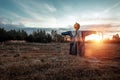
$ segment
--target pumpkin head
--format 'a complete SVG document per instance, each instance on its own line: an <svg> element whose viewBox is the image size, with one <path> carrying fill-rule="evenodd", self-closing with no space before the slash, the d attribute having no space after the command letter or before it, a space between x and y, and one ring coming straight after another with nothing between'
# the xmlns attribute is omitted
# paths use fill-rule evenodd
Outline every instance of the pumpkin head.
<svg viewBox="0 0 120 80"><path fill-rule="evenodd" d="M80 24L79 23L75 23L74 26L74 27L77 31L80 27Z"/></svg>

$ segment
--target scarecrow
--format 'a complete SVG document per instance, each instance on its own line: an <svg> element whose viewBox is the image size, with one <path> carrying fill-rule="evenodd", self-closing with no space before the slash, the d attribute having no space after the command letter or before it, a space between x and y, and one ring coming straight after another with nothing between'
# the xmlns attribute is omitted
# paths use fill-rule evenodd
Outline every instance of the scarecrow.
<svg viewBox="0 0 120 80"><path fill-rule="evenodd" d="M70 37L70 49L69 54L71 55L75 55L84 56L85 52L85 36L87 36L91 34L96 34L96 31L82 31L78 30L80 29L80 24L79 23L75 23L74 26L75 31L69 31L61 33L63 35L69 35Z"/></svg>

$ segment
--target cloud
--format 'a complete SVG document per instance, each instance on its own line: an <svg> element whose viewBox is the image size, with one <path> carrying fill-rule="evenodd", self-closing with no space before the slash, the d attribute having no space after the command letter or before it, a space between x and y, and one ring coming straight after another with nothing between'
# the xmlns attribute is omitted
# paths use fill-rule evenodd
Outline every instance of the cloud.
<svg viewBox="0 0 120 80"><path fill-rule="evenodd" d="M102 11L95 14L96 18L108 18L113 17L112 13L118 6L119 8L120 2L120 1L115 4L110 6L106 9L105 9ZM114 13L114 15L118 14L116 13ZM114 16L114 17L115 17L116 16Z"/></svg>
<svg viewBox="0 0 120 80"><path fill-rule="evenodd" d="M62 1L60 1L60 3L55 2L55 3L49 1L43 0L14 0L12 1L18 11L14 12L13 12L10 10L0 9L1 12L5 12L5 14L6 18L10 18L9 20L9 22L11 18L11 24L23 24L28 27L50 27L54 28L56 27L61 28L59 27L65 28L69 28L69 26L73 26L75 22L79 22L82 25L102 24L120 24L120 20L113 19L109 19L112 17L110 11L111 11L117 7L120 3L120 2L115 4L112 6L108 8L101 11L92 11L94 10L86 11L89 9L85 9L89 6L84 7L80 5L79 7L78 3L76 6L74 6L71 4L66 4L66 2ZM6 21L4 20L2 21L1 19L1 23L8 23L6 19ZM84 9L83 9L81 7L85 8ZM117 14L116 12L115 14ZM6 16L7 15L9 16Z"/></svg>
<svg viewBox="0 0 120 80"><path fill-rule="evenodd" d="M41 26L47 27L54 26L56 25L56 17L54 16L54 12L58 11L57 10L54 6L49 4L45 2L40 2L42 3L33 0L29 0L29 2L27 1L22 1L14 0L15 5L16 4L20 11L21 11L25 14L29 16L29 18L23 18L20 20L19 21L23 23L27 26L32 26L30 27L36 26L34 27L38 26L36 27Z"/></svg>
<svg viewBox="0 0 120 80"><path fill-rule="evenodd" d="M108 18L106 19L88 19L79 21L79 22L81 25L82 26L81 29L86 30L91 30L102 31L106 32L104 31L117 31L115 32L119 31L120 33L120 19L113 18L109 19Z"/></svg>
<svg viewBox="0 0 120 80"><path fill-rule="evenodd" d="M86 25L82 26L82 29L85 30L92 30L106 32L120 32L120 25L116 25L106 24L94 24L92 25Z"/></svg>
<svg viewBox="0 0 120 80"><path fill-rule="evenodd" d="M103 13L107 13L111 11L113 9L119 6L120 5L120 1L118 2L112 6L104 10Z"/></svg>
<svg viewBox="0 0 120 80"><path fill-rule="evenodd" d="M0 24L6 24L10 21L9 20L1 16L0 19Z"/></svg>
<svg viewBox="0 0 120 80"><path fill-rule="evenodd" d="M119 11L118 11L119 10L119 6L120 6L120 1L117 2L117 3L114 4L112 3L112 4L108 4L110 6L106 8L105 7L102 10L101 9L100 10L98 9L98 10L94 10L94 11L93 10L87 11L87 14L86 13L82 13L80 17L81 17L81 19L106 19L106 18L118 18L119 17L120 18L120 14L119 14ZM102 4L101 4L102 5ZM113 5L112 4L113 4ZM102 8L102 7L101 8ZM118 9L118 10L117 10Z"/></svg>
<svg viewBox="0 0 120 80"><path fill-rule="evenodd" d="M8 17L9 15L10 19L11 17L16 18L20 18L21 16L17 14L17 13L10 10L5 9L1 8L0 9L1 14L3 12L5 14L1 15L5 17L5 16ZM6 15L7 15L7 16L6 16Z"/></svg>
<svg viewBox="0 0 120 80"><path fill-rule="evenodd" d="M49 14L56 11L56 8L55 7L44 2L45 3L41 2L42 3L38 2L37 2L33 0L29 0L29 2L27 1L28 2L24 1L23 2L21 1L16 0L15 3L17 6L18 4L18 7L21 11L30 16L33 18L38 19L42 19L40 18L45 19L52 16L53 15Z"/></svg>
<svg viewBox="0 0 120 80"><path fill-rule="evenodd" d="M51 12L55 12L56 10L56 8L51 5L49 5L45 3L44 5L46 8L47 9Z"/></svg>
<svg viewBox="0 0 120 80"><path fill-rule="evenodd" d="M11 24L15 22L17 20L21 18L24 18L18 14L17 13L10 10L5 9L1 8L0 7L0 12L4 14L0 15L0 23L3 24Z"/></svg>

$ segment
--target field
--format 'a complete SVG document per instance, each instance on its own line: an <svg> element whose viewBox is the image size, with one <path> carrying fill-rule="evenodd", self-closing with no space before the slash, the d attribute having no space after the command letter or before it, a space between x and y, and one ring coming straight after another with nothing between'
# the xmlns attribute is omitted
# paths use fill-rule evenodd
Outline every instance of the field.
<svg viewBox="0 0 120 80"><path fill-rule="evenodd" d="M32 43L7 43L5 44L1 44L0 47L0 80L119 80L120 78L120 44L102 43L98 43L94 44L90 43L86 43L86 51L85 57L75 56L69 55L69 43L52 43L48 44Z"/></svg>

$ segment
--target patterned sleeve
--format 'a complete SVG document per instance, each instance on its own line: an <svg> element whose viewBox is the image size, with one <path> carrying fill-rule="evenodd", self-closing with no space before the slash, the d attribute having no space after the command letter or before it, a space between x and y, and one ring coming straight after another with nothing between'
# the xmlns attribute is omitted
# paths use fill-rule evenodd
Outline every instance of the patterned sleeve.
<svg viewBox="0 0 120 80"><path fill-rule="evenodd" d="M70 37L74 37L73 36L71 31L66 31L68 32L62 32L61 35L69 35Z"/></svg>

